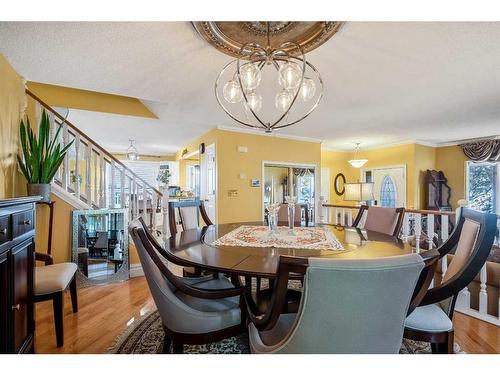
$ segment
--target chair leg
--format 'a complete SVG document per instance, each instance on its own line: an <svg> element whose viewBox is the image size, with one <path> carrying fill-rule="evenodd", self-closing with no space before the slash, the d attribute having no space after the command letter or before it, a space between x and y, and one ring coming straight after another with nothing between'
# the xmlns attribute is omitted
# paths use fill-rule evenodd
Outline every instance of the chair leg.
<svg viewBox="0 0 500 375"><path fill-rule="evenodd" d="M72 305L73 314L78 312L78 305L77 290L76 279L76 275L75 275L70 283L70 293Z"/></svg>
<svg viewBox="0 0 500 375"><path fill-rule="evenodd" d="M163 354L167 354L170 353L171 343L172 345L172 340L165 334L165 335L163 343L163 347L162 352Z"/></svg>
<svg viewBox="0 0 500 375"><path fill-rule="evenodd" d="M53 306L54 318L56 337L57 347L62 347L64 342L63 325L63 291L54 294L53 301Z"/></svg>
<svg viewBox="0 0 500 375"><path fill-rule="evenodd" d="M431 350L432 354L437 354L438 352L438 344L436 343L430 343L431 347Z"/></svg>
<svg viewBox="0 0 500 375"><path fill-rule="evenodd" d="M454 333L455 332L451 331L447 333L445 341L440 343L435 344L436 346L436 352L433 351L433 353L442 354L453 354L454 352L453 348L454 344Z"/></svg>
<svg viewBox="0 0 500 375"><path fill-rule="evenodd" d="M182 342L177 341L173 341L173 353L176 354L183 354L183 346Z"/></svg>

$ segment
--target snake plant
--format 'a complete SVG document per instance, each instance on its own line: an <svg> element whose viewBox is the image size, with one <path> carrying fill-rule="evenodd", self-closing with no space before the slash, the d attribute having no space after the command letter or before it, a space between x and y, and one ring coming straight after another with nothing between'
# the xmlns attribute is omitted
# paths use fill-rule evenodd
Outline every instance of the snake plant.
<svg viewBox="0 0 500 375"><path fill-rule="evenodd" d="M20 126L20 140L23 154L23 158L17 155L18 164L24 176L29 184L49 184L52 180L63 160L69 147L72 145L73 141L64 147L57 141L63 124L60 124L53 138L51 140L50 131L50 122L48 114L43 110L39 126L38 137L34 133L31 128L29 119L25 122L21 119Z"/></svg>

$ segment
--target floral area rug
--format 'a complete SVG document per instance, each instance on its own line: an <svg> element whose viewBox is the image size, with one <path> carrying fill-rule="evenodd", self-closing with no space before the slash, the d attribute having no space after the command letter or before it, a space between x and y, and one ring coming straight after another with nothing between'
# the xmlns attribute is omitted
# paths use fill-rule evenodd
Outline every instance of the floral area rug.
<svg viewBox="0 0 500 375"><path fill-rule="evenodd" d="M324 228L318 227L298 227L293 229L293 233L288 227L278 227L275 231L271 231L265 226L259 226L243 225L228 233L215 241L213 245L222 246L269 247L303 249L332 250L344 250L342 245L332 232Z"/></svg>
<svg viewBox="0 0 500 375"><path fill-rule="evenodd" d="M161 319L158 312L154 311L147 315L132 325L118 337L114 344L107 352L109 354L151 354L162 353L164 334ZM184 345L184 353L197 354L249 354L248 334L244 333L221 341L204 345ZM401 347L400 354L431 354L430 344L409 340L404 339ZM458 345L455 343L455 353L463 353Z"/></svg>

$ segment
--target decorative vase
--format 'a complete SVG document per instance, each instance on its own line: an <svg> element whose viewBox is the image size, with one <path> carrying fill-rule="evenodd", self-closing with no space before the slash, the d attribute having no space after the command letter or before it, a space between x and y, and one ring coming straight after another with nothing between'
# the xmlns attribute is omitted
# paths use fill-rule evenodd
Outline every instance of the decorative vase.
<svg viewBox="0 0 500 375"><path fill-rule="evenodd" d="M27 189L29 197L30 196L35 196L37 195L42 197L41 201L46 202L50 202L51 186L51 184L27 184Z"/></svg>

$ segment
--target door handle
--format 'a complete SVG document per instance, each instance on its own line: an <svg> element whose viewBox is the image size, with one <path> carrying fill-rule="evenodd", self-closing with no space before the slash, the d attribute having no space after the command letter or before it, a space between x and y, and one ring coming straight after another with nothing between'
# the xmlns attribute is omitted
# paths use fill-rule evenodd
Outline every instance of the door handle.
<svg viewBox="0 0 500 375"><path fill-rule="evenodd" d="M5 235L7 234L7 228L2 228L4 229L0 229L0 234Z"/></svg>
<svg viewBox="0 0 500 375"><path fill-rule="evenodd" d="M21 223L25 225L30 225L31 224L31 220L27 219L29 220L25 220Z"/></svg>
<svg viewBox="0 0 500 375"><path fill-rule="evenodd" d="M12 306L12 311L16 310L19 311L20 309L20 304L17 304Z"/></svg>

